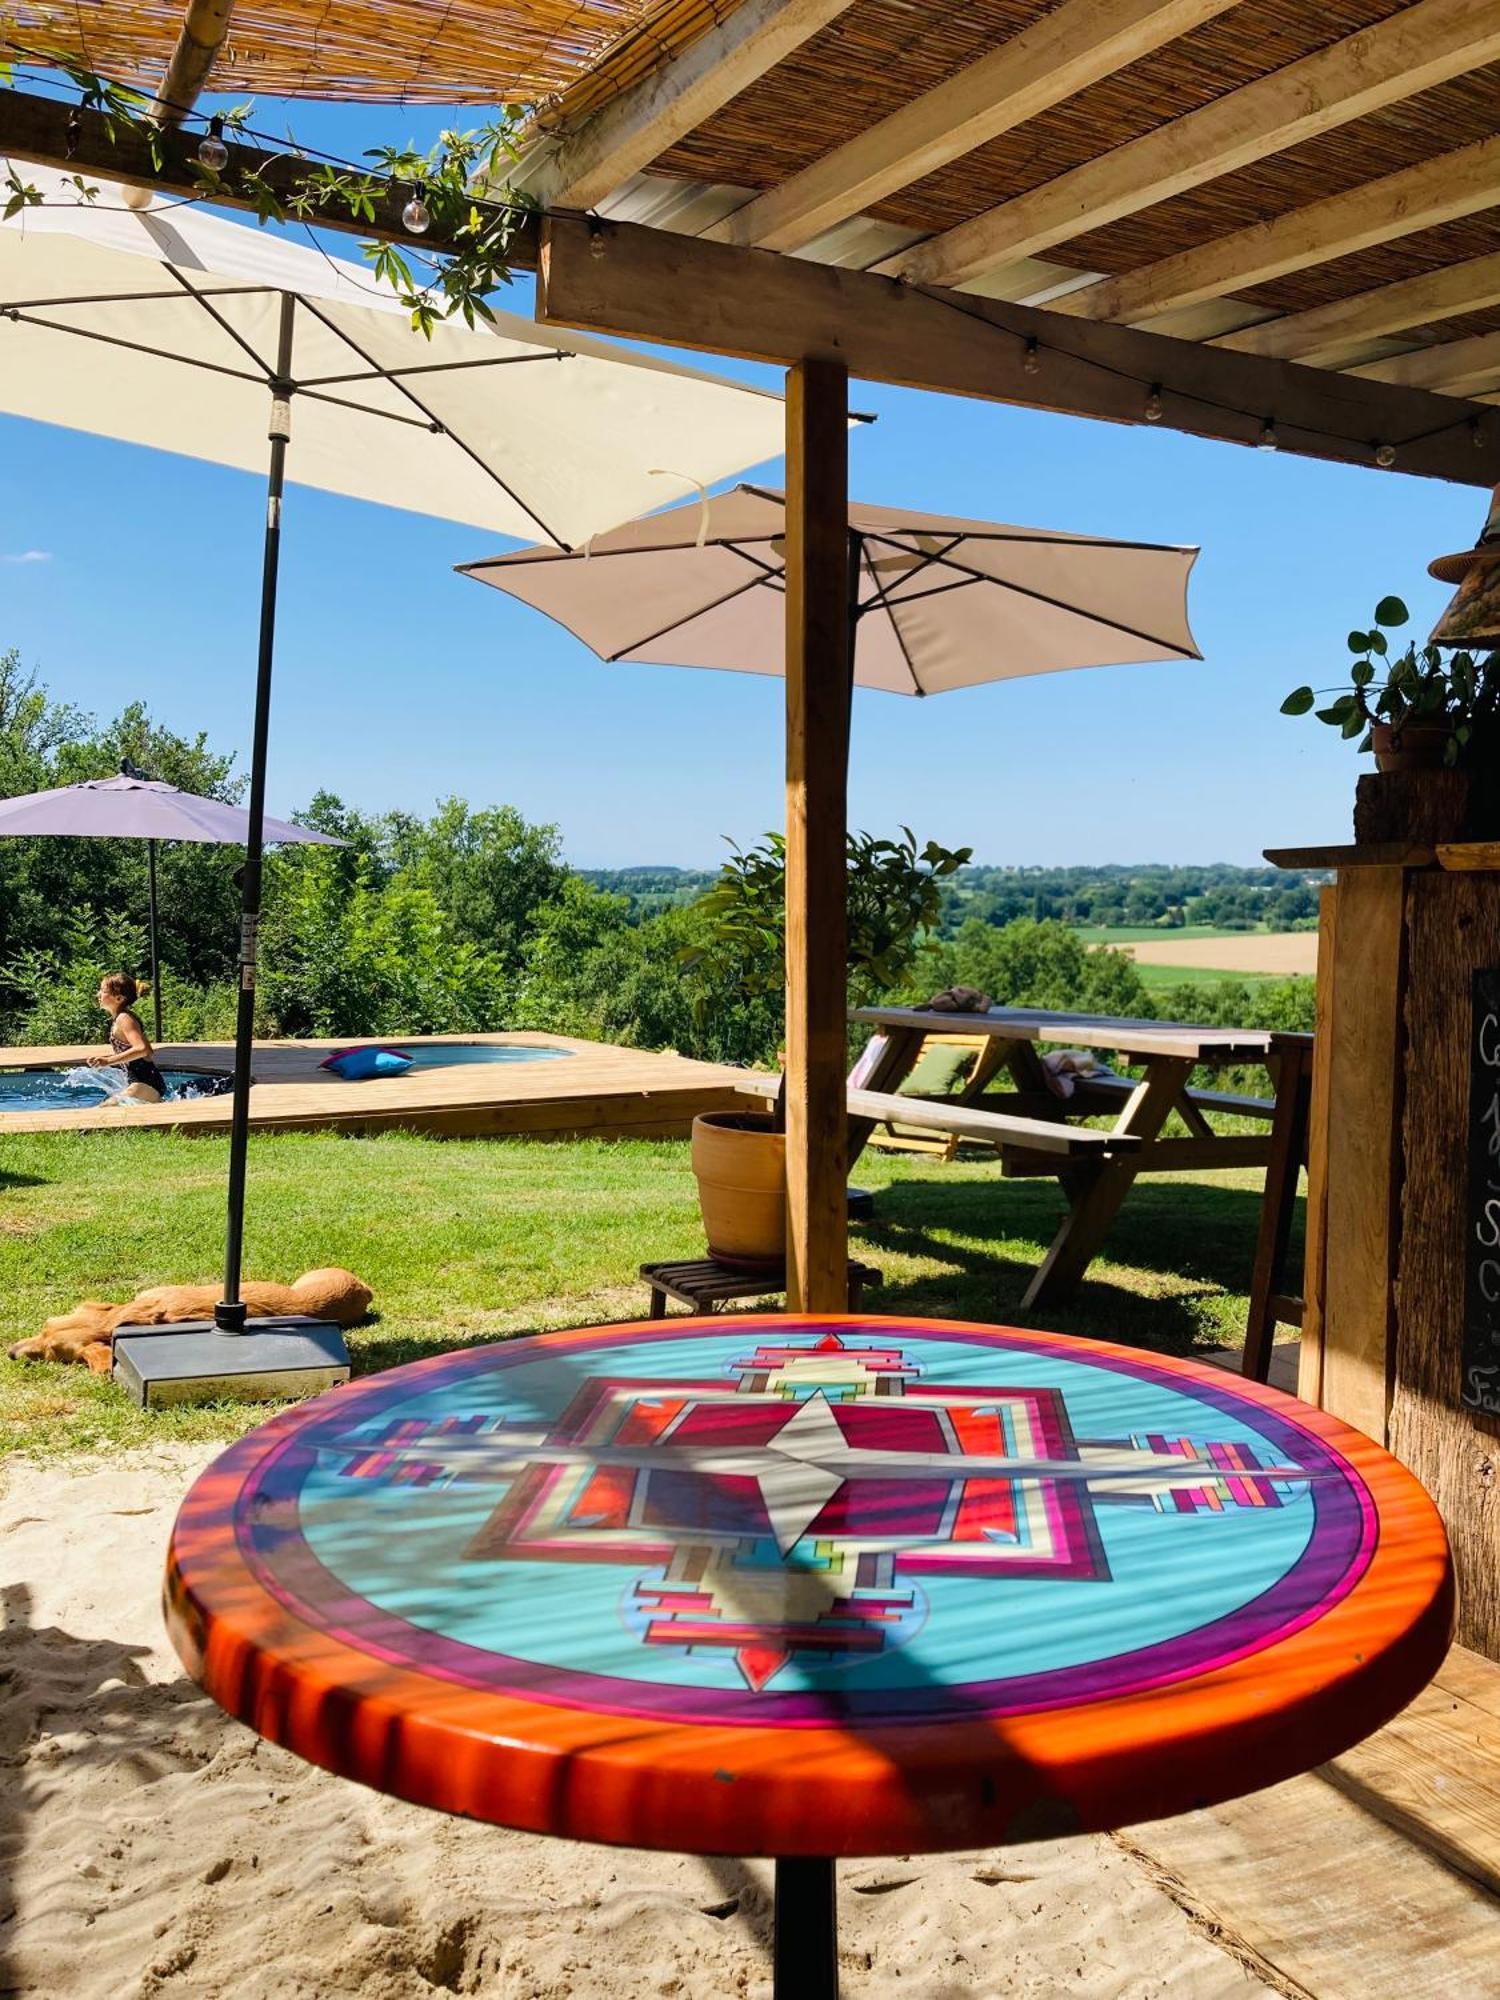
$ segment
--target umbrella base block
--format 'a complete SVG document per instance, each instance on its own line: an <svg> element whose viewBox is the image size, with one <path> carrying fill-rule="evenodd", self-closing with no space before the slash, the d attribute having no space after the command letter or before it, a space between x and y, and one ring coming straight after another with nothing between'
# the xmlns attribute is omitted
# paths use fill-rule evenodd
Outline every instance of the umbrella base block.
<svg viewBox="0 0 1500 2000"><path fill-rule="evenodd" d="M295 1314L250 1320L246 1333L226 1333L204 1319L162 1326L117 1329L113 1344L113 1376L135 1403L144 1408L219 1401L278 1402L301 1400L349 1381L350 1361L341 1330L332 1322Z"/></svg>

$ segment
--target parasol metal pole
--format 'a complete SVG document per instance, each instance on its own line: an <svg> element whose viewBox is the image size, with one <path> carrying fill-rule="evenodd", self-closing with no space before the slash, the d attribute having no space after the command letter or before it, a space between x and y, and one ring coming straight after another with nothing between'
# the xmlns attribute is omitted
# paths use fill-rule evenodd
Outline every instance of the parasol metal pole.
<svg viewBox="0 0 1500 2000"><path fill-rule="evenodd" d="M276 379L271 383L270 446L257 671L250 769L249 817L242 885L241 925L228 1186L228 1206L223 1299L215 1306L215 1322L219 1330L244 1333L248 1317L240 1292L261 889L266 778L285 463L291 430L291 369L295 303L291 294L281 295Z"/></svg>
<svg viewBox="0 0 1500 2000"><path fill-rule="evenodd" d="M163 1036L162 1003L158 945L158 904L157 843L154 838L147 842L148 854L148 894L150 971L154 1008L154 1039L159 1043Z"/></svg>
<svg viewBox="0 0 1500 2000"><path fill-rule="evenodd" d="M841 1312L847 1310L847 777L850 701L850 539L848 531L848 375L842 363L812 357L793 366L787 377L786 630L786 1051L787 1301L790 1312Z"/></svg>

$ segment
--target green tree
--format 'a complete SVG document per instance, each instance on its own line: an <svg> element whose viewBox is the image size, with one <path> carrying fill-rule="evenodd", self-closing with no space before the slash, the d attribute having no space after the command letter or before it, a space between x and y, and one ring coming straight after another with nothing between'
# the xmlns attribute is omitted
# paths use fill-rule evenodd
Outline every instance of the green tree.
<svg viewBox="0 0 1500 2000"><path fill-rule="evenodd" d="M913 968L925 937L936 928L943 910L943 885L969 859L972 849L948 850L931 840L920 851L911 830L903 828L900 841L850 831L847 842L846 897L850 999L856 1004L866 1003L892 991ZM688 946L688 962L697 969L704 1001L730 984L752 995L780 994L784 980L785 898L785 839L773 832L757 848L734 850L715 885L695 908L707 922L700 941Z"/></svg>
<svg viewBox="0 0 1500 2000"><path fill-rule="evenodd" d="M280 1035L334 1036L494 1030L507 1025L513 989L500 960L460 938L432 891L403 881L382 884L362 876L349 888L337 850L307 849L303 864L283 878L262 928L261 1004Z"/></svg>
<svg viewBox="0 0 1500 2000"><path fill-rule="evenodd" d="M974 918L963 925L956 937L924 951L913 993L917 998L954 983L978 987L999 1004L1145 1017L1154 1012L1134 961L1124 952L1085 945L1073 929L1060 921L1019 918L999 928Z"/></svg>
<svg viewBox="0 0 1500 2000"><path fill-rule="evenodd" d="M425 822L407 815L393 815L388 824L388 845L392 865L410 883L429 890L447 915L458 937L497 957L510 973L520 972L528 938L541 911L558 896L569 873L560 859L561 837L556 826L531 824L511 805L476 810L459 798L442 800L435 815Z"/></svg>

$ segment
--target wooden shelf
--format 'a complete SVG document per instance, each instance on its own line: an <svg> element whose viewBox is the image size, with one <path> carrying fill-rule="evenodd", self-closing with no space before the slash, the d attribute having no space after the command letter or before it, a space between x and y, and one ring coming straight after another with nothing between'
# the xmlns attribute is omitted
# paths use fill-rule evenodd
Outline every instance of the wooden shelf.
<svg viewBox="0 0 1500 2000"><path fill-rule="evenodd" d="M1264 858L1275 867L1291 870L1317 870L1369 866L1431 867L1437 858L1437 850L1430 844L1392 842L1386 843L1349 844L1263 850Z"/></svg>
<svg viewBox="0 0 1500 2000"><path fill-rule="evenodd" d="M1263 850L1264 858L1275 867L1297 871L1380 866L1397 866L1415 869L1436 866L1455 872L1500 872L1500 841L1468 841L1436 844L1390 842Z"/></svg>

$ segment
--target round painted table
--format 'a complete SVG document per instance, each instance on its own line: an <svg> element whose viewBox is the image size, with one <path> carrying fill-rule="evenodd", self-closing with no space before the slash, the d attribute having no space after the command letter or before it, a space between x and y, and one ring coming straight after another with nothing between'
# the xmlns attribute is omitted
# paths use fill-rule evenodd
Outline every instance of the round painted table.
<svg viewBox="0 0 1500 2000"><path fill-rule="evenodd" d="M1036 1331L897 1318L749 1316L588 1329L467 1350L373 1377L276 1416L219 1457L187 1494L172 1534L166 1595L172 1637L188 1669L231 1714L313 1762L412 1802L540 1833L684 1851L777 1857L777 1990L811 1996L835 1992L834 1859L999 1844L1171 1815L1270 1784L1322 1762L1380 1726L1426 1685L1449 1643L1454 1597L1438 1514L1411 1475L1367 1438L1291 1398L1203 1365Z"/></svg>

